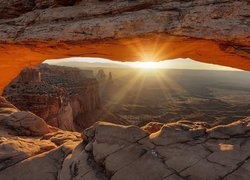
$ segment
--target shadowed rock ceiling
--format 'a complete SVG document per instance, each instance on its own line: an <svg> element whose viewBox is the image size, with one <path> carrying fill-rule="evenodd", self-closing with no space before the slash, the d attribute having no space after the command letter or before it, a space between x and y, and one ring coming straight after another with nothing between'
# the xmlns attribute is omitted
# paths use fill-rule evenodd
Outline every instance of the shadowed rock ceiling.
<svg viewBox="0 0 250 180"><path fill-rule="evenodd" d="M122 61L154 60L155 61L178 58L191 58L198 61L228 66L246 70L250 70L250 4L248 0L201 0L191 1L187 0L183 1L177 0L115 0L72 0L68 1L48 0L8 0L10 1L0 0L0 75L1 79L0 84L0 92L24 67L38 64L42 62L46 59L71 57L75 56L80 57L99 57Z"/></svg>

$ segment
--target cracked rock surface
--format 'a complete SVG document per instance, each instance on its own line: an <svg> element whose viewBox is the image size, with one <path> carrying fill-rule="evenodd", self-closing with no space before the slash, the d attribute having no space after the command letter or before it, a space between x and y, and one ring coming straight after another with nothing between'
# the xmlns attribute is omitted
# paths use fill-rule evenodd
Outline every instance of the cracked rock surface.
<svg viewBox="0 0 250 180"><path fill-rule="evenodd" d="M250 118L243 119L227 125L222 125L211 128L207 128L206 124L197 122L181 121L166 124L158 123L151 123L141 128L134 126L125 126L113 124L105 122L98 122L91 127L87 129L80 135L79 133L63 131L47 125L42 126L37 122L42 120L31 113L32 118L26 118L29 120L39 119L30 124L37 127L29 134L25 131L21 131L17 134L10 126L1 123L0 154L0 179L11 180L21 179L72 180L82 179L89 180L104 180L108 179L117 180L129 180L133 179L144 180L153 180L214 179L236 180L234 179L248 180L250 175ZM12 105L3 98L1 98L0 109L0 116L8 119L10 115L19 111ZM44 128L47 127L48 131L40 131ZM25 129L30 129L26 124ZM25 122L25 117L21 120ZM22 127L23 123L18 125ZM33 133L37 131L42 133Z"/></svg>

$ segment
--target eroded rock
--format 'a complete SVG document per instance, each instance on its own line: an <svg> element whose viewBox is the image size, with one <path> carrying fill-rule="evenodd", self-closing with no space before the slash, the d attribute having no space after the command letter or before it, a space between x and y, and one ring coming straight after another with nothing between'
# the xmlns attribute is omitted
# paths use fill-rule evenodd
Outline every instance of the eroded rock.
<svg viewBox="0 0 250 180"><path fill-rule="evenodd" d="M40 63L46 59L52 59L76 56L89 57L100 57L122 61L154 60L156 61L168 59L183 58L190 58L204 62L223 65L248 70L250 69L249 56L249 13L250 6L248 1L244 0L237 1L231 0L213 0L179 1L175 0L165 1L147 0L129 1L125 0L111 1L88 0L80 1L72 0L68 1L48 0L44 1L38 0L34 1L22 0L23 1L13 0L8 1L1 0L0 19L0 41L1 45L0 52L1 69L0 76L5 78L0 83L1 90L27 65L32 66Z"/></svg>
<svg viewBox="0 0 250 180"><path fill-rule="evenodd" d="M1 132L8 131L3 124L0 124L1 129L0 152L0 179L12 180L17 179L60 179L64 180L79 179L93 180L122 179L154 180L159 179L169 180L174 179L240 179L245 180L249 179L250 141L249 127L250 119L248 118L227 125L208 128L206 124L198 122L180 121L173 123L162 124L161 128L157 131L153 130L151 134L149 130L146 131L141 128L134 126L125 126L102 122L98 122L84 131L81 138L79 133L74 133L48 127L55 131L34 137L32 133L25 137L16 137L15 135ZM16 108L1 98L0 108L1 114L8 118L8 115L19 112ZM5 105L8 110L5 110Z"/></svg>

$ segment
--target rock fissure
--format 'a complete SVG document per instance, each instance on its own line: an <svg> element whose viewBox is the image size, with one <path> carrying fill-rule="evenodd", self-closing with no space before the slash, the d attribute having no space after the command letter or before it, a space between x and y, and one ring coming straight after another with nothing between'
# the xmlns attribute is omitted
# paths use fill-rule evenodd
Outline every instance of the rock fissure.
<svg viewBox="0 0 250 180"><path fill-rule="evenodd" d="M106 172L105 167L104 169L103 165L100 164L95 161L94 158L93 154L89 153L88 153L89 155L87 160L88 164L92 169L93 172L94 170L96 177L101 179L106 180L110 179L107 173Z"/></svg>
<svg viewBox="0 0 250 180"><path fill-rule="evenodd" d="M244 163L248 161L249 159L250 161L250 156L249 156L242 161L238 163L236 168L224 175L221 179L225 179L227 177L232 174L244 165Z"/></svg>

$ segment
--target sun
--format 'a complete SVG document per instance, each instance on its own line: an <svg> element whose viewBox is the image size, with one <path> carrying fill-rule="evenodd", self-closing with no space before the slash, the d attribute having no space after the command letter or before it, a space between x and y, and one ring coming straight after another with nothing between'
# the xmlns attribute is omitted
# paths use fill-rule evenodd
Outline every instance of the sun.
<svg viewBox="0 0 250 180"><path fill-rule="evenodd" d="M157 62L133 62L135 63L131 63L131 66L135 68L146 69L156 69L160 68L160 64Z"/></svg>

